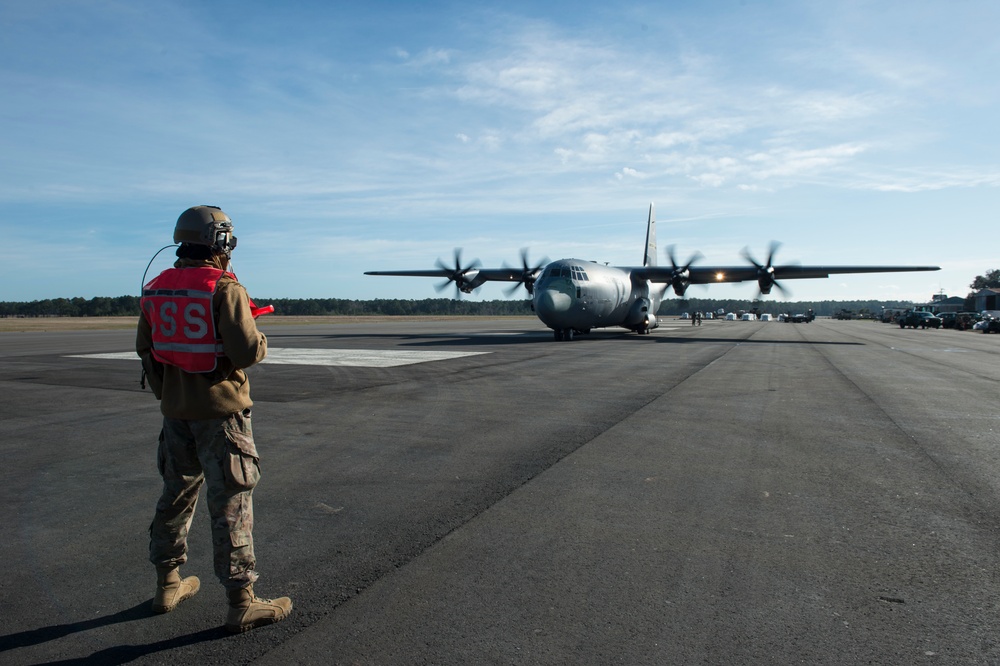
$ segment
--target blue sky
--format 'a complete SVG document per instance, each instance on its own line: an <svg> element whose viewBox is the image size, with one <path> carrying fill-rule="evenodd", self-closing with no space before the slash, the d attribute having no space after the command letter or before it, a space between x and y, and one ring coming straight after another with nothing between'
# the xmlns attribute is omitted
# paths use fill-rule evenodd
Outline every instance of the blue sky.
<svg viewBox="0 0 1000 666"><path fill-rule="evenodd" d="M838 277L789 283L792 299L927 299L936 292L965 296L972 278L1000 265L995 237L1000 206L1000 65L1000 4L993 0L942 2L482 2L159 2L31 0L0 3L0 301L138 294L146 264L171 238L174 220L190 204L219 204L234 220L239 241L234 271L258 298L436 298L435 279L367 277L363 271L429 268L459 247L488 266L516 263L524 246L534 258L574 257L631 266L641 262L647 206L656 202L660 250L674 243L681 259L698 249L705 264L738 264L744 246L762 259L772 239L783 243L777 259L805 264L934 264L941 272ZM690 295L722 298L754 296L756 285L717 285ZM486 285L474 298L504 298L503 285ZM150 272L168 267L173 253L164 251Z"/></svg>

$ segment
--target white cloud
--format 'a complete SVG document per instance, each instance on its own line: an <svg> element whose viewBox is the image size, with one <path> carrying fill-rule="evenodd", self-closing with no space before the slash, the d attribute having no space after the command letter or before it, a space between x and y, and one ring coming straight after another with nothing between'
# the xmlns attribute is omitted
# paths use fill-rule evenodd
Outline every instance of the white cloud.
<svg viewBox="0 0 1000 666"><path fill-rule="evenodd" d="M890 171L869 175L858 187L884 192L912 193L952 189L958 189L978 187L1000 188L1000 167L988 167L983 171L960 167L949 169L909 169L905 171Z"/></svg>
<svg viewBox="0 0 1000 666"><path fill-rule="evenodd" d="M451 62L452 54L451 50L440 48L435 49L428 49L422 52L415 57L408 59L408 64L417 68L443 65L447 65Z"/></svg>
<svg viewBox="0 0 1000 666"><path fill-rule="evenodd" d="M691 176L692 180L696 181L701 185L707 187L718 187L725 183L725 177L719 174L709 173L702 174Z"/></svg>
<svg viewBox="0 0 1000 666"><path fill-rule="evenodd" d="M938 234L940 215L919 227L920 206L908 203L929 192L963 207L953 230L964 237L993 223L1000 167L989 147L998 139L988 103L996 97L995 44L954 45L947 35L988 34L988 27L947 26L940 11L937 26L882 11L841 22L839 11L817 7L810 13L828 32L788 19L759 35L738 22L750 11L734 6L731 16L679 10L668 4L647 8L646 30L636 33L628 12L596 25L583 10L572 20L540 7L537 21L458 8L402 30L326 33L340 9L318 13L331 23L305 25L295 45L261 39L256 25L283 11L249 7L244 26L213 42L201 27L184 34L177 25L207 26L202 5L163 11L191 13L163 23L147 37L154 11L122 8L113 38L93 44L69 27L116 12L115 5L80 5L51 26L47 20L20 27L0 49L5 65L0 70L0 112L8 128L0 142L0 205L60 208L120 201L141 208L197 202L238 202L258 224L291 225L348 244L354 224L359 236L423 239L429 229L495 244L500 235L558 242L590 215L585 253L622 244L626 261L632 255L630 210L653 198L679 218L711 217L706 225L688 225L695 247L724 238L769 226L787 207L859 221L847 238L871 232L865 207L876 196L884 211L904 203L915 209L892 216L884 225L905 224L911 255L931 254L919 241ZM41 58L19 48L43 35L51 46ZM357 9L358 25L386 20L369 10ZM356 246L377 256L379 247L361 241ZM895 28L902 20L920 39ZM839 250L850 260L858 244ZM85 213L76 224L93 226ZM832 250L827 238L813 244Z"/></svg>
<svg viewBox="0 0 1000 666"><path fill-rule="evenodd" d="M623 180L626 178L637 179L641 180L646 178L647 176L641 172L633 168L625 167L615 174L615 175L618 180Z"/></svg>

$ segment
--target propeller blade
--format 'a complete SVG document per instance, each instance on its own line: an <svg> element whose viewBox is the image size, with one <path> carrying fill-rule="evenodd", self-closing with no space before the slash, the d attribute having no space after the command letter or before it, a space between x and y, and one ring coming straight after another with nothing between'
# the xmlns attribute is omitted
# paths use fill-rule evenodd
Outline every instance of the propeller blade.
<svg viewBox="0 0 1000 666"><path fill-rule="evenodd" d="M750 253L749 249L745 246L741 252L744 259L754 266L759 270L763 270L764 266L758 262L756 260Z"/></svg>
<svg viewBox="0 0 1000 666"><path fill-rule="evenodd" d="M671 264L673 271L673 276L670 283L674 291L677 296L683 296L690 285L687 274L689 269L696 261L700 260L703 256L699 251L692 254L685 265L679 266L676 260L675 249L674 245L667 246L667 256Z"/></svg>
<svg viewBox="0 0 1000 666"><path fill-rule="evenodd" d="M750 263L757 268L757 279L759 287L758 292L758 298L767 292L772 288L777 288L785 297L789 294L788 290L777 281L774 277L774 261L777 250L781 247L781 243L777 241L772 241L769 246L766 264L760 264L750 253L748 248L744 248L741 253L744 258Z"/></svg>
<svg viewBox="0 0 1000 666"><path fill-rule="evenodd" d="M769 246L769 250L767 262L767 267L773 267L773 259L776 252L781 246L781 243L777 241L772 241Z"/></svg>
<svg viewBox="0 0 1000 666"><path fill-rule="evenodd" d="M462 287L467 281L465 277L467 273L480 267L482 265L477 258L463 268L461 257L461 248L455 248L454 253L454 269L438 258L434 264L441 270L447 273L446 281L435 286L435 289L439 292L445 289L450 283L454 284L456 291L456 297L461 299L462 293Z"/></svg>
<svg viewBox="0 0 1000 666"><path fill-rule="evenodd" d="M524 287L530 296L533 294L533 287L535 276L550 261L546 258L533 267L529 261L529 252L528 248L522 248L520 251L521 267L520 265L521 274L519 279L509 288L505 290L506 295L510 296L520 287Z"/></svg>

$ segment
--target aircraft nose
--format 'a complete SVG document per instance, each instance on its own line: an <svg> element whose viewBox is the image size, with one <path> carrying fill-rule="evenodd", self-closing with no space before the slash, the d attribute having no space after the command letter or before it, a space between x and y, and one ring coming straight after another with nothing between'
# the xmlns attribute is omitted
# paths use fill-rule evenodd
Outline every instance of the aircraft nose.
<svg viewBox="0 0 1000 666"><path fill-rule="evenodd" d="M569 295L559 291L550 289L546 289L539 295L536 307L547 313L556 314L567 312L571 308L572 300Z"/></svg>

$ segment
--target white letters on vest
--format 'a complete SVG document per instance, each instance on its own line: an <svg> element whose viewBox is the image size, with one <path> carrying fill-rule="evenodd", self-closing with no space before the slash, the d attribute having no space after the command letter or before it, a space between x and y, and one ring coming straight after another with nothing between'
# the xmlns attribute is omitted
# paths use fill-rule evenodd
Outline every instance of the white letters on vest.
<svg viewBox="0 0 1000 666"><path fill-rule="evenodd" d="M144 314L151 327L154 357L160 362L176 366L188 372L197 373L212 372L216 367L218 358L224 355L221 341L216 338L213 310L213 297L218 281L225 274L222 270L210 267L170 268L145 285L141 303Z"/></svg>

